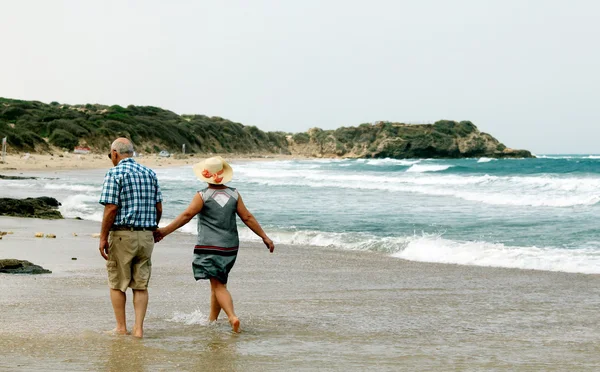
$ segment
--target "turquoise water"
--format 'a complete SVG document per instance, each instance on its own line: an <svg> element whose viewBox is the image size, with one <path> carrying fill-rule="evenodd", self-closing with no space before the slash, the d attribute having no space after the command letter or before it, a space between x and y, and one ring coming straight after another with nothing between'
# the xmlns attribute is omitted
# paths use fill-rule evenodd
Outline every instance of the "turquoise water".
<svg viewBox="0 0 600 372"><path fill-rule="evenodd" d="M600 273L600 238L597 227L600 210L600 155L545 155L535 159L396 160L392 159L259 161L255 162L233 162L234 179L229 185L238 188L246 204L276 243L332 247L337 249L371 251L397 259L458 264L589 273ZM62 210L67 217L101 220L101 206L96 205L104 171L60 172L57 180L9 181L3 183L24 194L54 195L63 203ZM194 178L190 167L157 169L164 197L165 223L185 209L197 189L205 187ZM242 229L242 239L256 239L247 229ZM183 228L186 233L194 233L195 223Z"/></svg>

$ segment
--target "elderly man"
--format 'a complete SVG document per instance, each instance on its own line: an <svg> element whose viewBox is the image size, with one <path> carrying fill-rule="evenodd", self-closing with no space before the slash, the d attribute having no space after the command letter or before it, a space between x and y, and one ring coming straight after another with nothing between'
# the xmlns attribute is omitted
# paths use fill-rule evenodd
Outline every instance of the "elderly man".
<svg viewBox="0 0 600 372"><path fill-rule="evenodd" d="M133 289L133 302L135 313L135 323L132 334L136 337L143 337L143 325L148 303L148 285L151 274L151 256L154 245L153 231L157 228L162 214L162 197L156 174L150 169L135 162L132 157L134 150L132 143L127 138L118 138L112 144L109 157L115 167L110 169L105 176L102 193L99 202L105 206L102 224L99 251L106 261L111 300L116 320L116 328L114 332L118 334L127 334L125 306L127 286Z"/></svg>

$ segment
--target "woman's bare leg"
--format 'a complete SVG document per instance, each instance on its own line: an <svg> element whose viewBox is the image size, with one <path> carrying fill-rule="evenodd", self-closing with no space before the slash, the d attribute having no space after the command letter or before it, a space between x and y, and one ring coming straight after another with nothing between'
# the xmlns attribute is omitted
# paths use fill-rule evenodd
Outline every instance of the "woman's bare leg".
<svg viewBox="0 0 600 372"><path fill-rule="evenodd" d="M225 285L215 278L210 278L211 289L215 294L218 303L228 316L230 323L234 332L239 332L240 326L240 322L234 311L233 303L232 298L230 294Z"/></svg>
<svg viewBox="0 0 600 372"><path fill-rule="evenodd" d="M215 292L212 288L212 284L211 286L211 293L210 310L209 321L212 322L217 320L221 310L221 306L220 306L218 301L217 300Z"/></svg>

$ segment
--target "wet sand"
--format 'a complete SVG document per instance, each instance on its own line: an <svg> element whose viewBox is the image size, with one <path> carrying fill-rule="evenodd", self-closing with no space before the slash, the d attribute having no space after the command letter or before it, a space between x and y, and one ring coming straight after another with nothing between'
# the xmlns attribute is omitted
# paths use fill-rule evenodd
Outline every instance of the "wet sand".
<svg viewBox="0 0 600 372"><path fill-rule="evenodd" d="M71 220L49 221L0 217L0 230L15 232L0 241L0 257L26 259L54 271L52 275L28 276L0 275L0 370L207 370L222 371L341 370L498 370L591 371L600 369L600 341L598 303L600 276L409 262L374 253L334 250L304 246L277 246L274 255L256 243L243 244L229 284L242 325L242 334L232 334L225 318L212 325L207 325L209 285L203 281L196 283L191 274L192 236L176 233L155 247L145 339L107 335L102 332L114 328L103 260L98 253L98 240L90 236L99 230L100 223ZM57 239L33 238L36 231L57 234ZM128 297L128 324L133 323L133 310Z"/></svg>

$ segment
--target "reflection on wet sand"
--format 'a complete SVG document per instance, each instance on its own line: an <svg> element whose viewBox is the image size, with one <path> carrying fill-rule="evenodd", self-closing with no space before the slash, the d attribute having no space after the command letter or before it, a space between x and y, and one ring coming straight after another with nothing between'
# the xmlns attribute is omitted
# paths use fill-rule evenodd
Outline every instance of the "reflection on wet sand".
<svg viewBox="0 0 600 372"><path fill-rule="evenodd" d="M111 336L111 339L106 342L108 344L106 348L108 351L106 358L105 370L113 372L128 371L142 371L146 370L148 360L148 356L152 352L146 348L142 340L136 339L130 336Z"/></svg>

